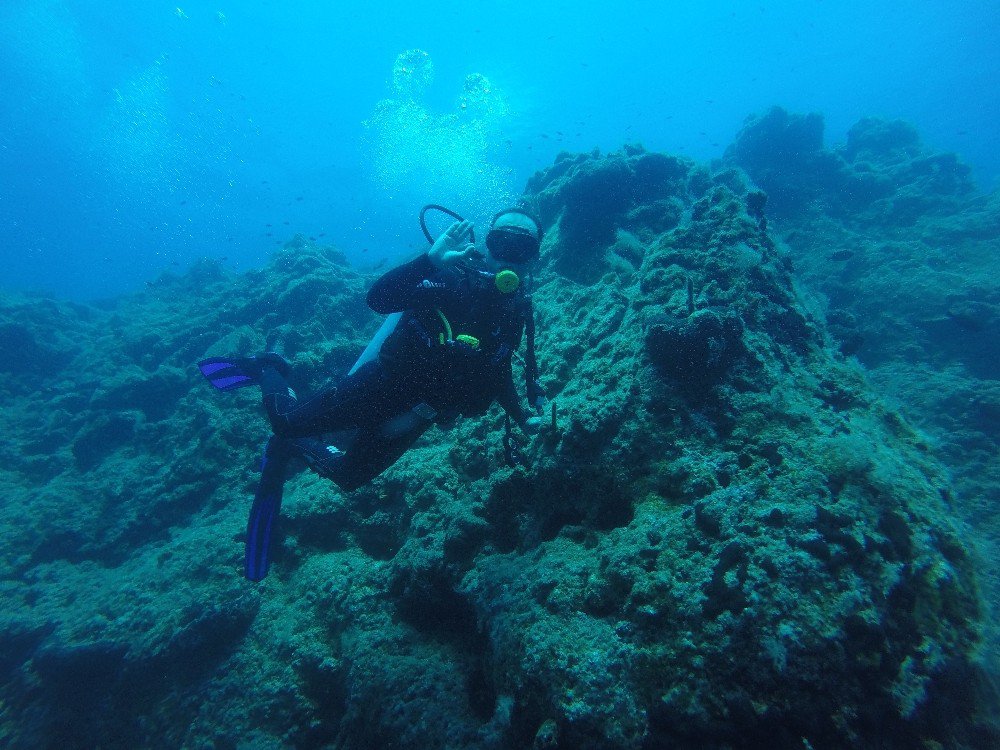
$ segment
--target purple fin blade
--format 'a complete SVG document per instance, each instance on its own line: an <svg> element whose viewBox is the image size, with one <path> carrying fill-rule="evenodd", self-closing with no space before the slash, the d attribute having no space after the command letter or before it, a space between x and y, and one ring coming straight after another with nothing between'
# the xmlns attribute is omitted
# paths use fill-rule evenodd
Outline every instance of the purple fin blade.
<svg viewBox="0 0 1000 750"><path fill-rule="evenodd" d="M252 378L243 374L216 378L210 381L213 386L221 390L229 390L253 384L257 382Z"/></svg>
<svg viewBox="0 0 1000 750"><path fill-rule="evenodd" d="M259 582L265 578L269 569L270 557L270 544L273 525L279 511L281 499L279 494L266 494L255 499L248 523L245 556L245 577L252 582Z"/></svg>
<svg viewBox="0 0 1000 750"><path fill-rule="evenodd" d="M209 359L197 363L200 370L205 377L210 377L220 370L233 367L233 363L231 360Z"/></svg>
<svg viewBox="0 0 1000 750"><path fill-rule="evenodd" d="M241 364L247 361L236 358L209 358L198 363L199 370L215 388L225 391L255 384L257 379L246 372Z"/></svg>
<svg viewBox="0 0 1000 750"><path fill-rule="evenodd" d="M286 467L289 458L288 445L279 438L272 436L265 449L261 467L261 476L250 513L247 526L244 569L246 578L254 583L265 579L269 568L272 531L280 511Z"/></svg>

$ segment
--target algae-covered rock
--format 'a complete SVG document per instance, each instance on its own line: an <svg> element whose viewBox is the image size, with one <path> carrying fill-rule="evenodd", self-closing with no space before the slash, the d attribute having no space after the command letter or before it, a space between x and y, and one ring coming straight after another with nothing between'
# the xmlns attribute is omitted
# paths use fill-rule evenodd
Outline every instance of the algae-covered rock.
<svg viewBox="0 0 1000 750"><path fill-rule="evenodd" d="M1000 367L1000 195L978 193L969 169L955 154L937 152L907 123L866 117L849 130L845 145L813 144L815 153L837 162L839 172L851 185L860 180L879 189L865 193L817 180L806 164L787 163L765 147L756 162L747 162L736 147L726 155L749 172L770 195L793 192L804 182L810 186L796 207L782 206L771 214L773 231L782 240L803 284L821 296L836 346L864 363L877 390L900 401L909 419L931 434L938 455L948 463L955 479L952 508L978 532L984 559L994 559L1000 538L995 506L1000 487L1000 419L991 418L988 405ZM814 123L819 117L769 113L756 121L769 122L768 137L772 145L803 119ZM993 665L1000 665L1000 633L989 616L985 644ZM994 613L1000 601L1000 578L986 565L981 572Z"/></svg>
<svg viewBox="0 0 1000 750"><path fill-rule="evenodd" d="M787 253L769 232L761 189L731 163L711 167L630 147L614 154L564 155L532 179L528 195L548 229L533 290L543 384L554 404L538 436L515 435L530 464L504 465L500 411L429 432L385 475L349 496L309 474L289 478L271 575L256 587L240 578L243 528L266 426L253 393L217 394L201 382L193 365L202 356L281 345L295 365L296 387L310 389L344 372L379 322L362 306L366 281L335 252L296 239L265 270L234 277L211 265L159 280L144 294L74 317L77 367L43 392L16 390L4 426L17 445L41 445L48 428L32 417L54 407L69 417L42 488L38 454L11 451L0 480L14 497L2 556L9 604L0 731L13 745L108 745L459 748L797 748L974 746L990 735L984 693L961 701L954 684L985 685L972 660L982 613L970 549L950 515L951 481L926 440L876 394L862 370L832 346L822 311L799 291ZM806 123L795 146L806 163L833 163L818 151L815 123ZM99 684L97 690L62 701L73 681ZM953 313L975 321L977 309L955 303ZM991 414L988 393L976 408Z"/></svg>

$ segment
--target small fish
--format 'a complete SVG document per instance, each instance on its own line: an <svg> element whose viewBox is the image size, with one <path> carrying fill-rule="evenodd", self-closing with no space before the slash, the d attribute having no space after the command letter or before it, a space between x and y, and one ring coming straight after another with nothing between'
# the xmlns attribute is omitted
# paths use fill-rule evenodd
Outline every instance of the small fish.
<svg viewBox="0 0 1000 750"><path fill-rule="evenodd" d="M316 241L317 238L314 236L309 236L308 240L309 239L311 241Z"/></svg>
<svg viewBox="0 0 1000 750"><path fill-rule="evenodd" d="M317 236L320 237L325 237L326 235L326 233L321 233Z"/></svg>
<svg viewBox="0 0 1000 750"><path fill-rule="evenodd" d="M854 251L846 249L842 249L844 250L839 250L832 253L828 256L830 260L839 262L847 260L854 256Z"/></svg>
<svg viewBox="0 0 1000 750"><path fill-rule="evenodd" d="M289 225L289 221L283 221L283 225L287 226Z"/></svg>

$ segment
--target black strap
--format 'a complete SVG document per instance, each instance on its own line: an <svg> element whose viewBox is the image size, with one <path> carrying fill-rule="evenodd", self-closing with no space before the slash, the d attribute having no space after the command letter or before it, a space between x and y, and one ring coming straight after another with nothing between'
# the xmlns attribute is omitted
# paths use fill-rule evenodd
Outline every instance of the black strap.
<svg viewBox="0 0 1000 750"><path fill-rule="evenodd" d="M503 442L505 458L507 465L513 468L519 465L527 465L524 456L513 436L511 428L511 421L508 413L505 423L505 432Z"/></svg>
<svg viewBox="0 0 1000 750"><path fill-rule="evenodd" d="M531 408L538 410L541 406L541 400L546 396L538 380L538 368L535 350L535 328L533 316L533 310L530 296L526 296L525 324L526 342L525 365L526 397Z"/></svg>

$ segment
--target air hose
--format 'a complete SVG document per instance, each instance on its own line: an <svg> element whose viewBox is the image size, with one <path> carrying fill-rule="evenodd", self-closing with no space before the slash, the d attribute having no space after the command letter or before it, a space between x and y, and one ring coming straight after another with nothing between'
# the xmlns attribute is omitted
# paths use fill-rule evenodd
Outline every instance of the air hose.
<svg viewBox="0 0 1000 750"><path fill-rule="evenodd" d="M453 218L458 221L464 221L463 217L457 213L443 206L436 204L429 204L422 207L419 214L419 223L425 237L429 243L433 244L435 239L431 234L426 225L425 214L430 210L434 210L439 211ZM474 232L470 227L470 239L475 244L475 237Z"/></svg>

